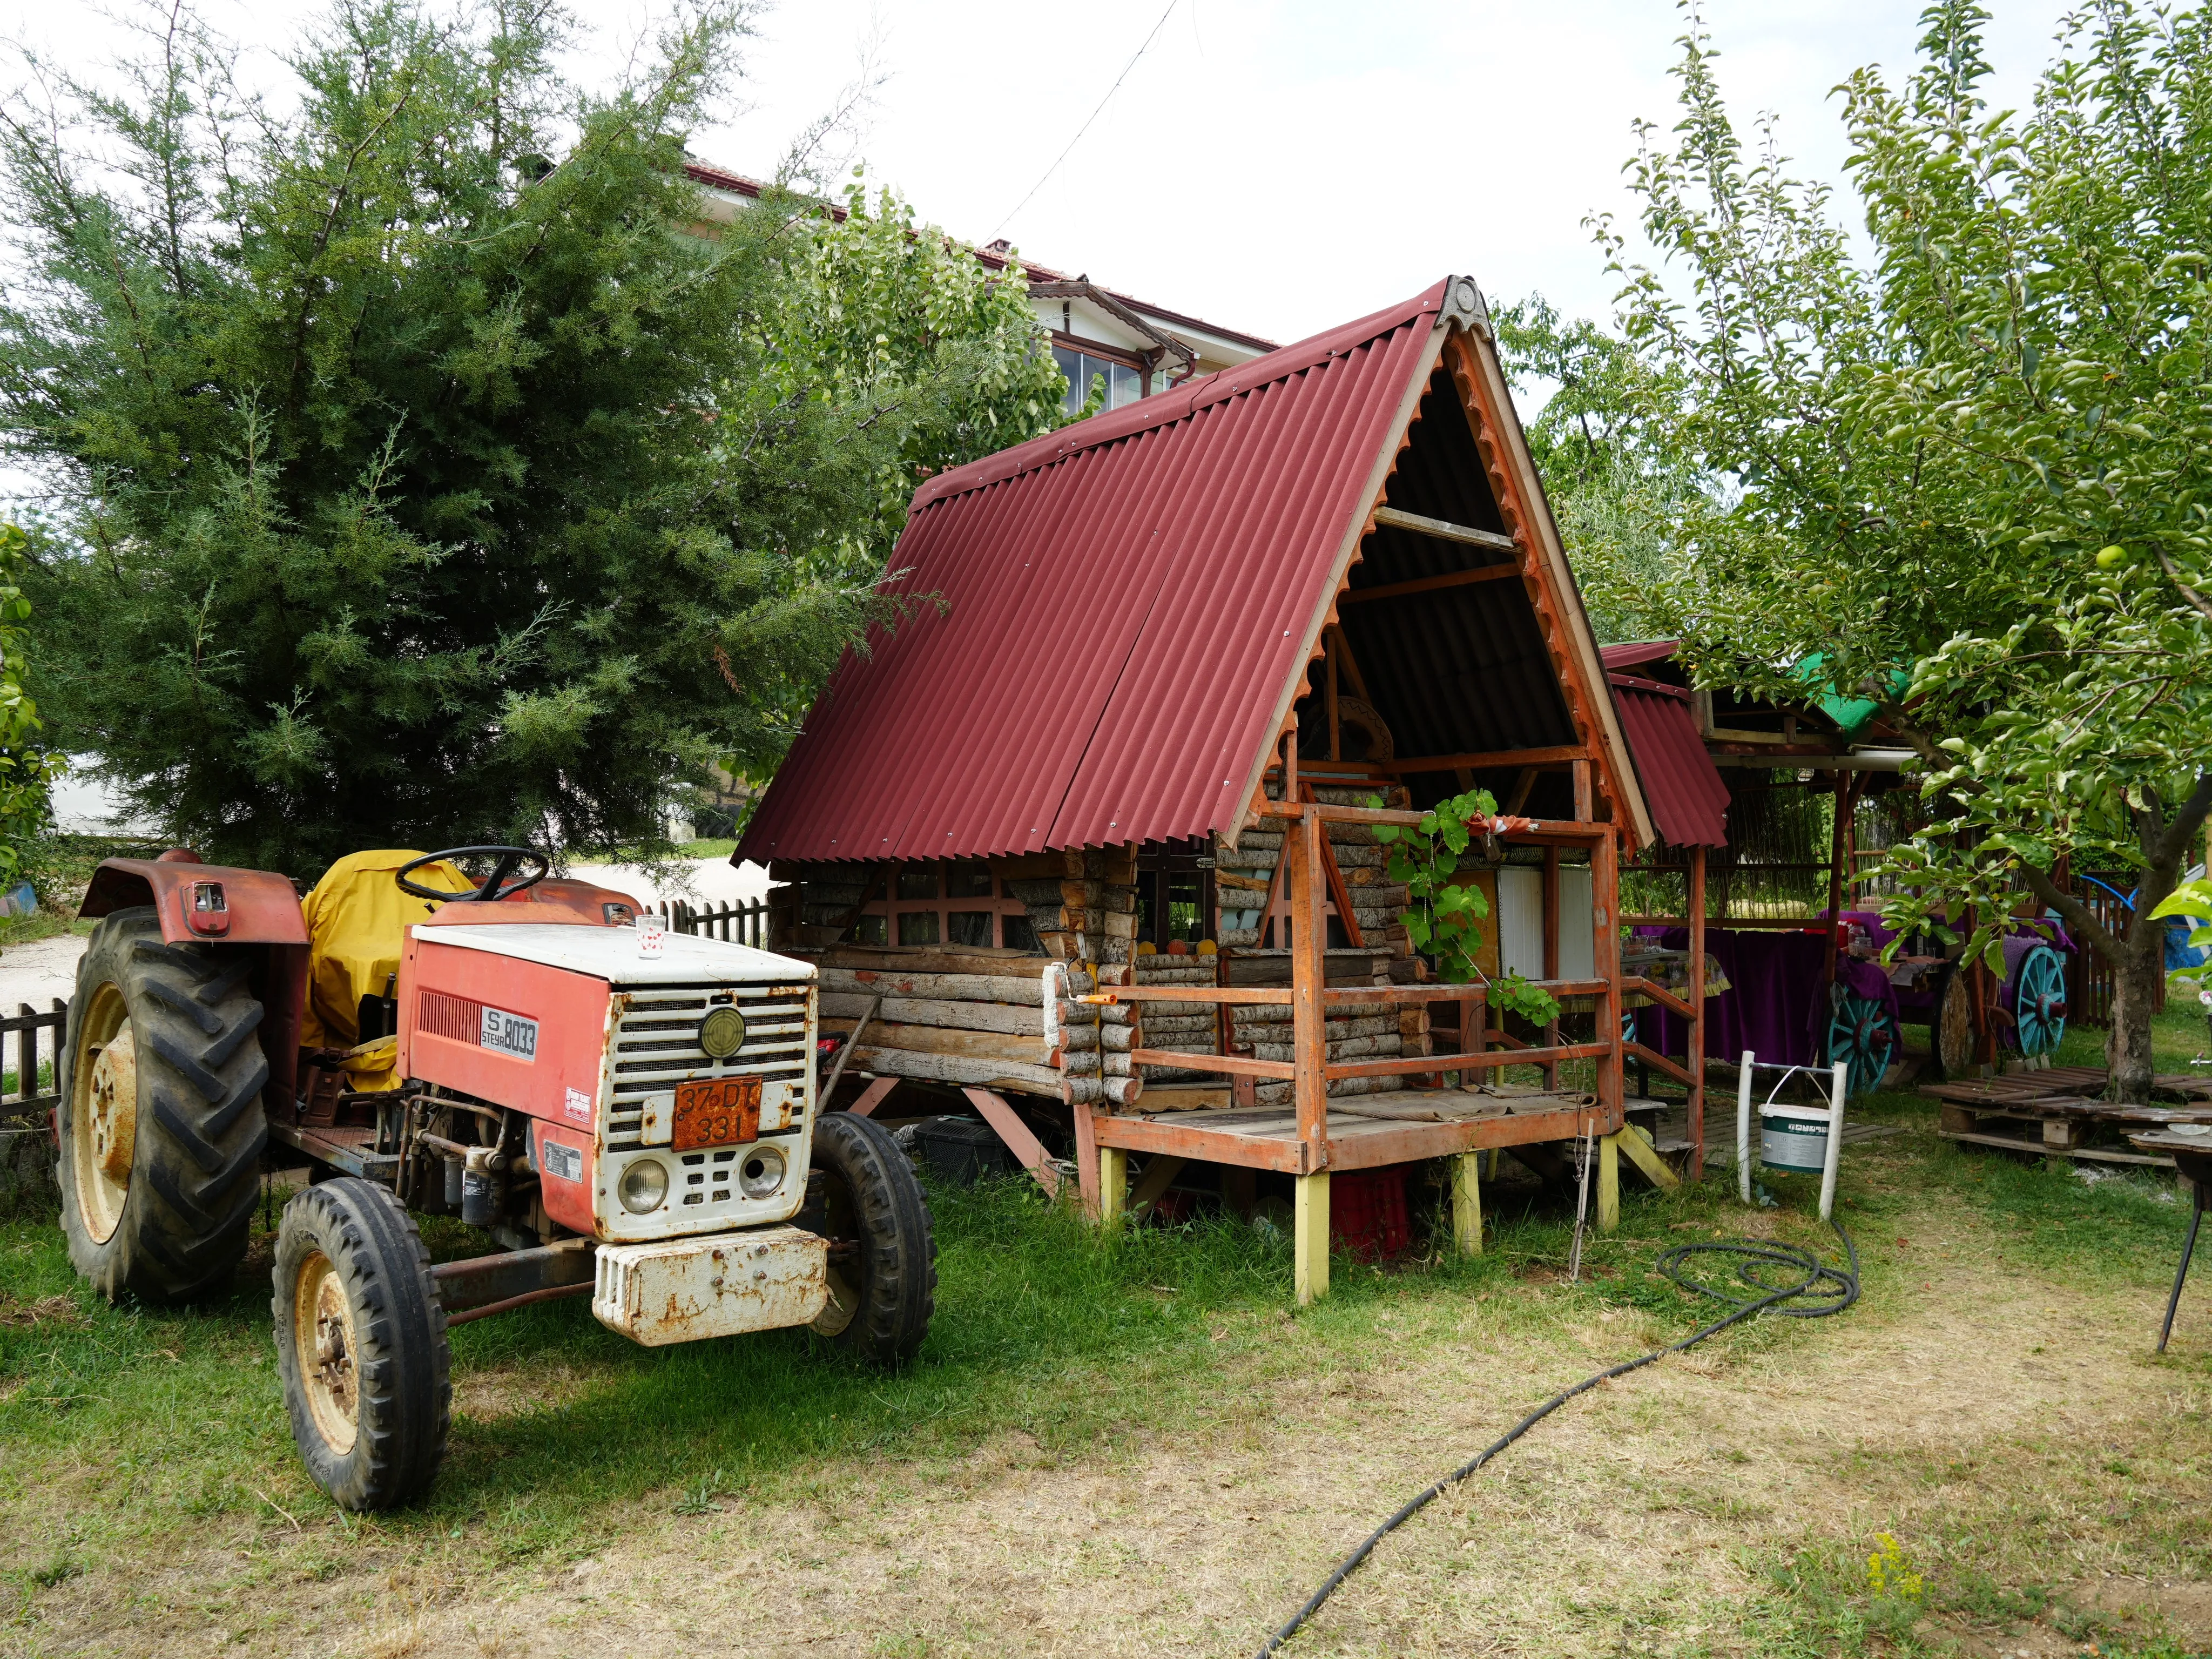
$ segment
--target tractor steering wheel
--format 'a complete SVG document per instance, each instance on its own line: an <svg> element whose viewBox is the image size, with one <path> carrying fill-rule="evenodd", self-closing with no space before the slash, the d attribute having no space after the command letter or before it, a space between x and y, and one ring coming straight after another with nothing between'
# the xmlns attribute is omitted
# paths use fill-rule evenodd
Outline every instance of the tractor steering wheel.
<svg viewBox="0 0 2212 1659"><path fill-rule="evenodd" d="M428 900L448 902L495 902L534 886L550 872L548 856L526 848L493 845L449 848L415 860L395 872L395 883L403 892ZM489 878L473 892L456 893L428 888L407 880L409 873L428 865L474 855L492 856L497 860ZM518 878L514 878L517 866L534 862L535 869Z"/></svg>

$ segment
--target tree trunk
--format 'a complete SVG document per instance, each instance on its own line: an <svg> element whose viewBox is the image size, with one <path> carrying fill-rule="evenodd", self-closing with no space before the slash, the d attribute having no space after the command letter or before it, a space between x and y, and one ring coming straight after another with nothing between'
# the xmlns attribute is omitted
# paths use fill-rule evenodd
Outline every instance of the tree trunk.
<svg viewBox="0 0 2212 1659"><path fill-rule="evenodd" d="M2149 913L2173 892L2205 821L2204 804L2212 775L2206 775L2170 825L2154 812L2140 815L2140 833L2146 864L2136 890L2130 933L2114 962L2114 993L2106 1048L2110 1078L2106 1097L2117 1102L2148 1103L2154 1075L2152 1016L2157 989L2165 972L2165 920L2153 920Z"/></svg>
<svg viewBox="0 0 2212 1659"><path fill-rule="evenodd" d="M2110 1077L2106 1097L2113 1101L2141 1103L2148 1101L2154 1073L2152 1016L2157 988L2163 973L2163 921L2151 921L2138 913L2121 956L2113 962L2114 986L2106 1048Z"/></svg>

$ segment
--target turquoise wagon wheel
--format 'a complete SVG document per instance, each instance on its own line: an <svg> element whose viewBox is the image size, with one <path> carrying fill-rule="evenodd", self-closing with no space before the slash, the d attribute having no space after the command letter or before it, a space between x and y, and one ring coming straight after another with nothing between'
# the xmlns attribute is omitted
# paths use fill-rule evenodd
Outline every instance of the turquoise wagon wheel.
<svg viewBox="0 0 2212 1659"><path fill-rule="evenodd" d="M2038 945L2021 957L2015 976L2014 1009L2017 1041L2023 1054L2033 1056L2055 1053L2063 1037L2068 1010L2064 965L2059 953L2048 945Z"/></svg>
<svg viewBox="0 0 2212 1659"><path fill-rule="evenodd" d="M1898 1033L1883 1003L1853 992L1843 992L1835 1000L1826 1035L1826 1063L1844 1062L1849 1066L1845 1091L1853 1097L1877 1089L1896 1052Z"/></svg>

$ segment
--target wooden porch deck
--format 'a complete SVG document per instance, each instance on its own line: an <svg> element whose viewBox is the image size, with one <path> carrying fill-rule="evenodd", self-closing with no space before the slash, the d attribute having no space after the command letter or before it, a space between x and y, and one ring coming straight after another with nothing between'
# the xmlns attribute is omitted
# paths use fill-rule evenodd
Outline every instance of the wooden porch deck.
<svg viewBox="0 0 2212 1659"><path fill-rule="evenodd" d="M1499 1147L1572 1139L1588 1132L1607 1133L1607 1114L1588 1096L1543 1093L1498 1095L1450 1089L1401 1091L1377 1097L1353 1097L1328 1102L1325 1135L1319 1143L1300 1138L1299 1113L1291 1107L1093 1115L1093 1133L1100 1147L1304 1176L1323 1170L1349 1171Z"/></svg>

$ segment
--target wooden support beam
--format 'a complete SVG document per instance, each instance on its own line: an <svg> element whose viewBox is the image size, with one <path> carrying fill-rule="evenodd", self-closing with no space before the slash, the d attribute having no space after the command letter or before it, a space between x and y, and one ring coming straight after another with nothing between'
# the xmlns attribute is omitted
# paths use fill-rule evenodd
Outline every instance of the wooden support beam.
<svg viewBox="0 0 2212 1659"><path fill-rule="evenodd" d="M1008 1102L990 1089L967 1086L962 1092L1049 1196L1058 1197L1062 1176L1044 1148Z"/></svg>
<svg viewBox="0 0 2212 1659"><path fill-rule="evenodd" d="M1453 1161L1453 1178L1451 1197L1455 1249L1463 1255L1478 1255L1482 1253L1482 1220L1480 1182L1481 1152L1471 1151L1458 1154Z"/></svg>
<svg viewBox="0 0 2212 1659"><path fill-rule="evenodd" d="M1326 1297L1329 1288L1329 1173L1326 1169L1294 1178L1294 1285L1296 1302L1303 1307Z"/></svg>
<svg viewBox="0 0 2212 1659"><path fill-rule="evenodd" d="M1599 1064L1597 1091L1600 1103L1610 1122L1621 1122L1626 1092L1620 974L1620 930L1619 925L1619 844L1614 826L1608 826L1608 835L1592 849L1594 968L1607 987L1599 1001L1600 1036L1614 1045L1612 1055Z"/></svg>
<svg viewBox="0 0 2212 1659"><path fill-rule="evenodd" d="M1096 1221L1102 1213L1102 1160L1094 1108L1081 1103L1074 1103L1073 1108L1079 1192L1085 1217Z"/></svg>
<svg viewBox="0 0 2212 1659"><path fill-rule="evenodd" d="M1626 1044L1626 1054L1642 1063L1659 1071L1667 1077L1688 1087L1694 1085L1691 1070L1640 1042Z"/></svg>
<svg viewBox="0 0 2212 1659"><path fill-rule="evenodd" d="M1328 1163L1327 1101L1328 1066L1325 1005L1326 975L1322 820L1309 807L1285 838L1284 861L1289 866L1292 916L1291 943L1294 1090L1299 1139L1308 1156L1308 1170L1325 1170Z"/></svg>
<svg viewBox="0 0 2212 1659"><path fill-rule="evenodd" d="M1331 623L1326 632L1334 636L1334 645L1343 672L1355 696L1371 704L1372 699L1346 635L1340 624Z"/></svg>
<svg viewBox="0 0 2212 1659"><path fill-rule="evenodd" d="M1573 790L1574 817L1578 823L1594 821L1595 814L1591 764L1587 759L1577 759L1570 763Z"/></svg>
<svg viewBox="0 0 2212 1659"><path fill-rule="evenodd" d="M1132 1216L1139 1214L1159 1200L1187 1164L1187 1159L1171 1155L1160 1155L1149 1159L1142 1179L1128 1200L1127 1209Z"/></svg>
<svg viewBox="0 0 2212 1659"><path fill-rule="evenodd" d="M1388 507L1380 507L1373 515L1376 525L1486 549L1519 557L1519 544L1510 535L1467 526Z"/></svg>
<svg viewBox="0 0 2212 1659"><path fill-rule="evenodd" d="M1648 978L1641 976L1627 976L1621 981L1624 994L1641 994L1662 1007L1686 1019L1693 1018L1692 1005Z"/></svg>
<svg viewBox="0 0 2212 1659"><path fill-rule="evenodd" d="M1347 945L1355 949L1364 948L1364 937L1354 915L1348 890L1334 856L1331 843L1324 835L1320 842L1320 856L1327 882L1328 900L1334 907L1345 933Z"/></svg>
<svg viewBox="0 0 2212 1659"><path fill-rule="evenodd" d="M1636 1125L1627 1125L1617 1138L1620 1149L1627 1153L1631 1161L1660 1191L1675 1190L1680 1184L1679 1178L1659 1156L1642 1129Z"/></svg>
<svg viewBox="0 0 2212 1659"><path fill-rule="evenodd" d="M1324 629L1324 698L1328 742L1328 758L1333 763L1342 758L1339 704L1339 666L1335 646L1335 629Z"/></svg>
<svg viewBox="0 0 2212 1659"><path fill-rule="evenodd" d="M1297 1073L1295 1062L1266 1061L1239 1055L1219 1055L1139 1048L1127 1051L1131 1065L1154 1065L1279 1080L1295 1079Z"/></svg>
<svg viewBox="0 0 2212 1659"><path fill-rule="evenodd" d="M1534 766L1525 766L1519 771L1508 801L1503 810L1504 816L1520 816L1540 773Z"/></svg>
<svg viewBox="0 0 2212 1659"><path fill-rule="evenodd" d="M1688 902L1691 1015L1687 1046L1687 1064L1692 1074L1688 1104L1687 1137L1691 1145L1688 1178L1701 1181L1704 1164L1705 1134L1704 1121L1705 1091L1706 849L1702 845L1691 848Z"/></svg>
<svg viewBox="0 0 2212 1659"><path fill-rule="evenodd" d="M1452 754L1394 757L1388 764L1401 775L1410 772L1449 772L1462 768L1474 769L1552 766L1588 760L1589 750L1581 745L1558 746L1494 751L1473 751Z"/></svg>
<svg viewBox="0 0 2212 1659"><path fill-rule="evenodd" d="M1596 1227L1601 1233L1609 1233L1618 1229L1620 1219L1620 1178L1619 1155L1620 1137L1618 1133L1600 1137L1597 1143L1598 1157L1596 1207Z"/></svg>
<svg viewBox="0 0 2212 1659"><path fill-rule="evenodd" d="M1543 976L1547 981L1559 977L1560 869L1559 848L1547 847L1540 879L1540 921ZM1544 1045L1549 1048L1559 1046L1559 1023L1555 1018L1544 1027ZM1559 1066L1555 1061L1544 1066L1544 1087L1554 1092L1559 1089Z"/></svg>
<svg viewBox="0 0 2212 1659"><path fill-rule="evenodd" d="M1518 576L1518 566L1511 564L1497 564L1370 587L1348 590L1339 596L1339 605L1398 599Z"/></svg>
<svg viewBox="0 0 2212 1659"><path fill-rule="evenodd" d="M1099 1178L1098 1224L1104 1231L1118 1231L1126 1216L1127 1152L1116 1146L1100 1147L1098 1156Z"/></svg>
<svg viewBox="0 0 2212 1659"><path fill-rule="evenodd" d="M870 1116L902 1080L896 1076L881 1076L873 1079L848 1109L852 1115Z"/></svg>

